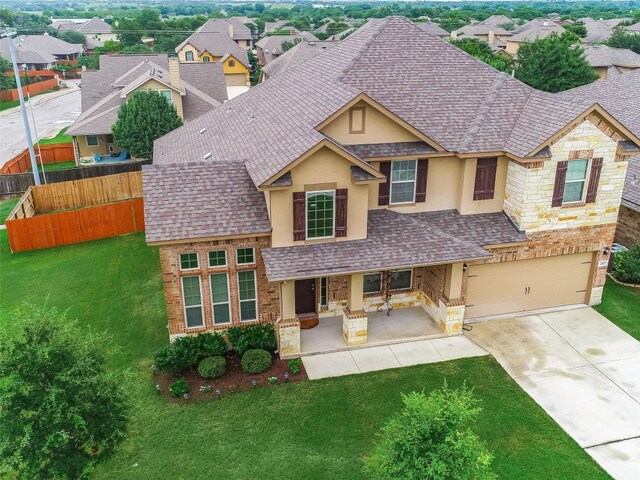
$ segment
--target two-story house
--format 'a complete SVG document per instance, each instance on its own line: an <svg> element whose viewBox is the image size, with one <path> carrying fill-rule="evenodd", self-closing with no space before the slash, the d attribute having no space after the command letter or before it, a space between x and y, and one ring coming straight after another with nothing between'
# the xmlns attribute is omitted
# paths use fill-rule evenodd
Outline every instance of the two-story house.
<svg viewBox="0 0 640 480"><path fill-rule="evenodd" d="M599 304L629 156L640 150L640 139L597 103L537 91L471 57L399 16L371 21L344 40L155 142L153 165L143 167L146 242L159 247L170 337L260 322L276 322L282 356L314 351L313 340L334 334L331 347L325 342L319 349L391 341L395 330L407 335L406 325L415 325L413 336L460 333L464 322L485 317L578 304ZM320 326L300 332L318 319Z"/></svg>

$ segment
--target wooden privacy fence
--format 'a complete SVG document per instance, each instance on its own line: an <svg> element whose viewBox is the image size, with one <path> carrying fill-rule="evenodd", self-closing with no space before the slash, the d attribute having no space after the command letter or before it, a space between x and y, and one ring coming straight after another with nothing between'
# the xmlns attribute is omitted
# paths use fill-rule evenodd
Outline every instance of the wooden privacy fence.
<svg viewBox="0 0 640 480"><path fill-rule="evenodd" d="M143 165L152 163L150 161L128 163L86 166L62 170L46 172L46 178L47 184L57 183L116 174L128 172L140 171ZM10 196L14 196L26 192L29 187L34 185L32 173L0 175L0 198Z"/></svg>
<svg viewBox="0 0 640 480"><path fill-rule="evenodd" d="M34 146L36 154L38 154L38 148L42 158L38 160L38 164L42 163L45 164L64 162L75 160L73 144L70 142L65 143ZM0 170L0 174L10 174L27 172L31 167L31 161L28 148L4 164Z"/></svg>
<svg viewBox="0 0 640 480"><path fill-rule="evenodd" d="M22 92L25 97L27 94L34 95L44 92L48 90L52 90L59 86L58 78L53 78L48 80L44 80L40 82L34 83L28 85L22 86ZM0 100L8 102L13 102L19 100L17 87L13 89L0 92Z"/></svg>
<svg viewBox="0 0 640 480"><path fill-rule="evenodd" d="M24 251L58 246L111 237L124 234L144 231L144 221L141 173L133 172L29 188L7 219L6 226L11 249L14 253Z"/></svg>

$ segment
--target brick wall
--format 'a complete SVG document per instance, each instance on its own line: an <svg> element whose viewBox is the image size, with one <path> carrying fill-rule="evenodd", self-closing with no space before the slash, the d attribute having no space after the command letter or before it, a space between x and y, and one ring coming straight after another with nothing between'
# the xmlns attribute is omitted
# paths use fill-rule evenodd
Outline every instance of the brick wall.
<svg viewBox="0 0 640 480"><path fill-rule="evenodd" d="M622 205L619 212L617 228L615 236L615 242L619 243L629 248L634 244L640 242L640 211L634 210Z"/></svg>
<svg viewBox="0 0 640 480"><path fill-rule="evenodd" d="M256 270L259 321L275 322L279 314L279 285L267 281L261 250L269 245L269 237L250 237L252 238L189 243L163 246L159 247L170 336L187 333L193 333L228 328L230 324L214 325L212 311L209 274L227 272L228 276L232 325L240 324L237 279L237 271ZM205 327L186 329L185 324L181 286L181 276L200 276ZM200 266L197 270L181 271L179 267L179 254L197 252ZM256 265L236 265L236 248L254 247ZM208 252L213 250L225 250L227 254L227 267L208 268ZM243 325L255 322L242 322Z"/></svg>

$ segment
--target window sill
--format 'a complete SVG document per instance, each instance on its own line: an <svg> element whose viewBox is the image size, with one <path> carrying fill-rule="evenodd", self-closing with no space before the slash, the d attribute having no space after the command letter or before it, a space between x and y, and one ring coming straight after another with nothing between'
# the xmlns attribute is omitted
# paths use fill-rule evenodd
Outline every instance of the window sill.
<svg viewBox="0 0 640 480"><path fill-rule="evenodd" d="M337 241L336 237L324 237L322 238L317 238L304 240L305 245L309 244L328 243L334 242Z"/></svg>
<svg viewBox="0 0 640 480"><path fill-rule="evenodd" d="M578 202L573 202L563 203L561 206L561 208L571 208L582 207L586 205L586 203L582 201Z"/></svg>
<svg viewBox="0 0 640 480"><path fill-rule="evenodd" d="M388 207L389 206L390 208L397 207L401 207L414 206L417 204L414 202L405 202L401 203L389 203Z"/></svg>

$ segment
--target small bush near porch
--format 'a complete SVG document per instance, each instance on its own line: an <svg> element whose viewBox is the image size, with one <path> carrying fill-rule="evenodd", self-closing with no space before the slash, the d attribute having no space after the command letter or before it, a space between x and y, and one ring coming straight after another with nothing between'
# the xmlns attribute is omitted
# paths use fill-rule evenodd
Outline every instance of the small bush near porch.
<svg viewBox="0 0 640 480"><path fill-rule="evenodd" d="M130 393L133 405L128 437L112 457L98 466L91 477L95 479L221 478L333 479L368 479L363 470L364 459L373 446L376 433L401 406L401 393L438 389L446 379L451 388L459 388L465 380L484 408L474 429L495 456L493 467L500 479L609 479L593 460L488 356L324 380L303 382L242 392L215 402L173 404L158 396L152 381L153 354L167 342L166 317L157 249L145 246L143 233L44 250L10 254L6 232L0 230L0 257L3 261L0 282L0 329L14 331L12 314L24 302L67 310L69 318L77 318L83 327L107 332L120 349L110 360L109 367L118 370L130 369L133 379Z"/></svg>

